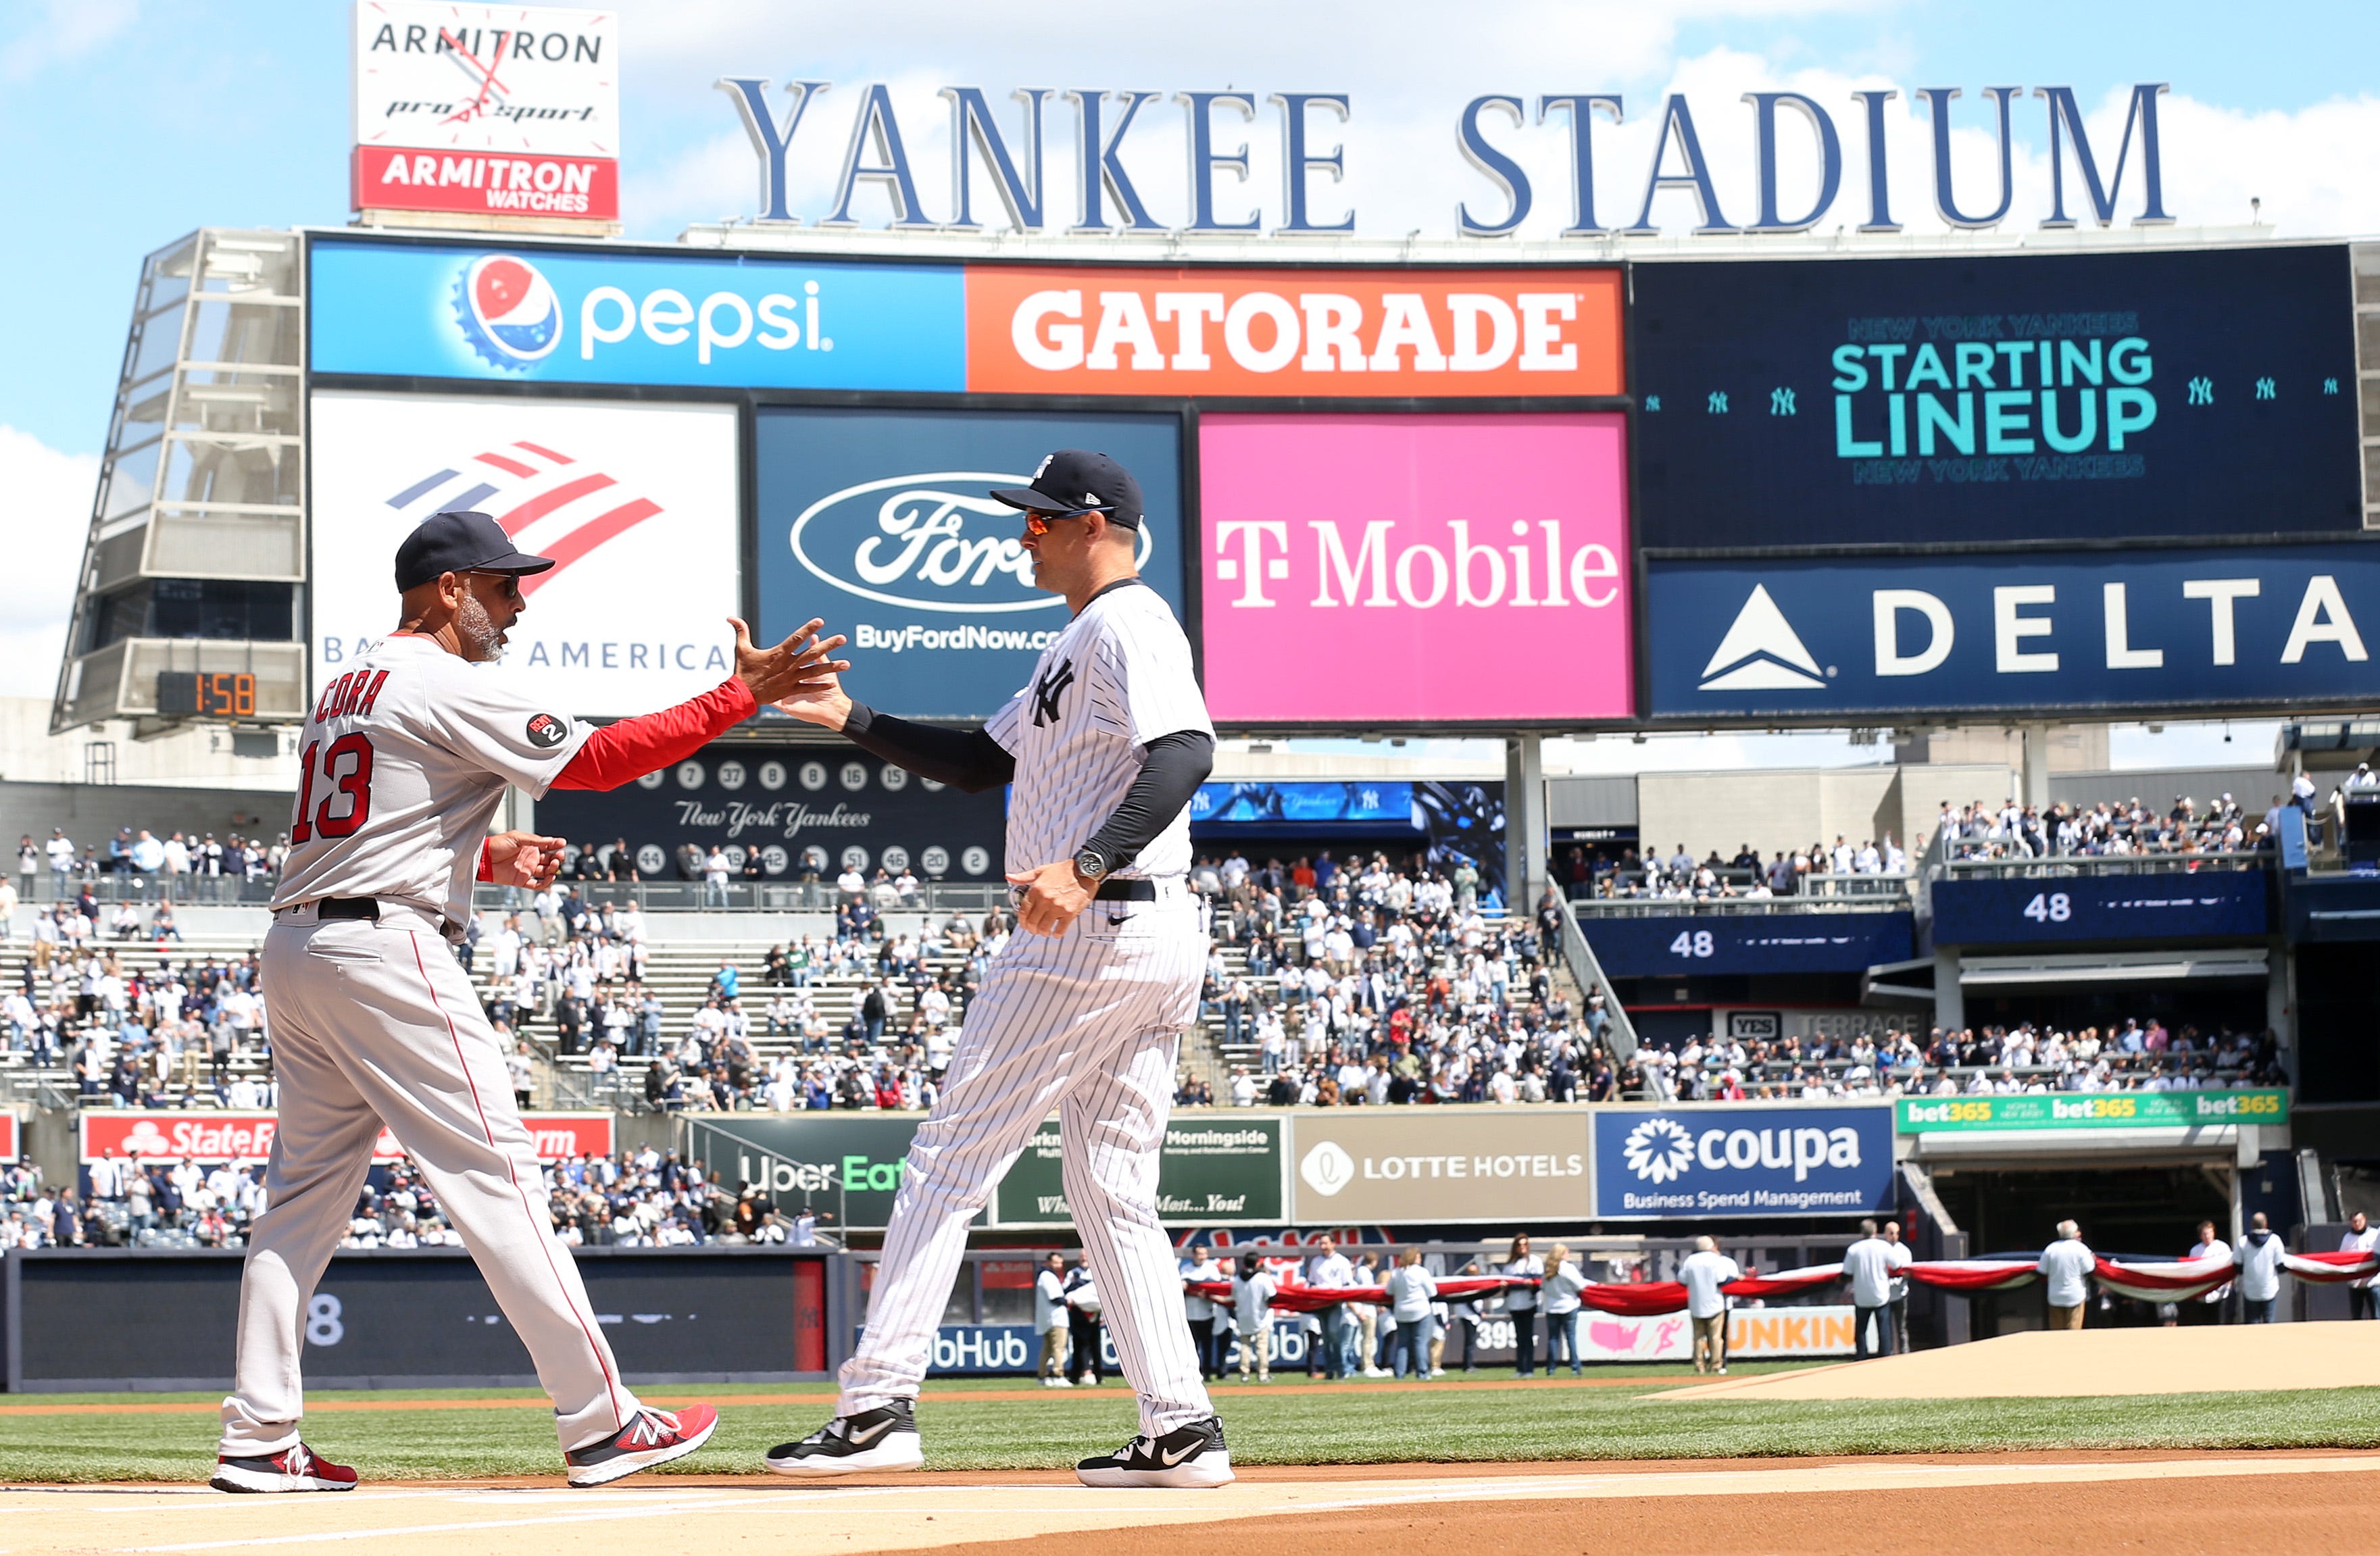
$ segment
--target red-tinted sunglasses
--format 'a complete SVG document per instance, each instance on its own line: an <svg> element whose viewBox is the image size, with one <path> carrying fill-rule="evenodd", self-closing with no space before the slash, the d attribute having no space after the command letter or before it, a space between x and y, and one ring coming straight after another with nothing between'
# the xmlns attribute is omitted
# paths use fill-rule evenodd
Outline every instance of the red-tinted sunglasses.
<svg viewBox="0 0 2380 1556"><path fill-rule="evenodd" d="M1039 510L1026 510L1026 528L1027 535L1038 538L1049 533L1053 521L1079 518L1100 510L1091 509L1080 509L1062 512L1046 512Z"/></svg>

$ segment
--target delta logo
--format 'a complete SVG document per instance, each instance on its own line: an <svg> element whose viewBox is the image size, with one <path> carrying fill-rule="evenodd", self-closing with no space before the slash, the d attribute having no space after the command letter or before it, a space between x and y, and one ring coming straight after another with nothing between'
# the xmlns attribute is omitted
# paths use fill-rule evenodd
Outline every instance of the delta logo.
<svg viewBox="0 0 2380 1556"><path fill-rule="evenodd" d="M456 279L454 304L457 322L466 342L478 356L496 368L523 371L552 353L563 336L563 312L557 293L542 273L524 260L506 254L489 254L472 261Z"/></svg>
<svg viewBox="0 0 2380 1556"><path fill-rule="evenodd" d="M1756 584L1703 670L1698 689L1706 693L1750 690L1824 690L1830 671L1822 669L1764 586Z"/></svg>

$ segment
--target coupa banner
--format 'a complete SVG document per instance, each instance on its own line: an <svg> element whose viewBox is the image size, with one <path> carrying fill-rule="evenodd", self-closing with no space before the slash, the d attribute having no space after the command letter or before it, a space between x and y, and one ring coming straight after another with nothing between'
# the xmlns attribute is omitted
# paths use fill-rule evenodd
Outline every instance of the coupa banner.
<svg viewBox="0 0 2380 1556"><path fill-rule="evenodd" d="M1646 590L1652 715L1659 719L1873 714L1973 711L2032 714L2046 710L2360 703L2380 691L2371 648L2380 636L2380 548L2364 541L2254 547L1652 562Z"/></svg>
<svg viewBox="0 0 2380 1556"><path fill-rule="evenodd" d="M270 1155L277 1128L277 1116L271 1112L202 1112L85 1110L79 1116L79 1160L87 1163L111 1157L144 1161L215 1163L263 1160ZM565 1161L583 1155L608 1155L614 1149L613 1119L610 1112L523 1114L540 1160ZM383 1127L372 1150L375 1162L393 1163L405 1158L405 1149L393 1132Z"/></svg>
<svg viewBox="0 0 2380 1556"><path fill-rule="evenodd" d="M310 244L310 366L314 372L556 383L931 391L965 389L965 293L958 267L552 248L358 241L317 236Z"/></svg>
<svg viewBox="0 0 2380 1556"><path fill-rule="evenodd" d="M1595 1111L1594 1218L1601 1220L1740 1219L1778 1216L1850 1215L1889 1210L1894 1203L1893 1113L1889 1104L1848 1107L1692 1105L1660 1109L1601 1109Z"/></svg>
<svg viewBox="0 0 2380 1556"><path fill-rule="evenodd" d="M991 488L1027 486L1049 453L1067 446L1106 452L1126 467L1141 485L1146 511L1136 544L1140 576L1183 615L1181 424L1174 415L762 407L756 415L760 635L771 638L818 616L848 638L846 688L875 708L902 716L983 720L1026 685L1040 653L1070 621L1064 598L1034 587L1030 559L1022 550L1023 515L989 496Z"/></svg>

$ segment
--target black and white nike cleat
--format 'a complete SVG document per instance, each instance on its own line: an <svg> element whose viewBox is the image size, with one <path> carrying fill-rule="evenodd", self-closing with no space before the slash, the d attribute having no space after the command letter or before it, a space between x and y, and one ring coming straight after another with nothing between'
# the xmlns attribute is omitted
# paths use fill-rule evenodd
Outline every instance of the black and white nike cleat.
<svg viewBox="0 0 2380 1556"><path fill-rule="evenodd" d="M771 1471L790 1476L818 1477L917 1469L922 1465L922 1449L911 1400L897 1399L883 1406L836 1418L803 1441L778 1445L768 1453L764 1461Z"/></svg>
<svg viewBox="0 0 2380 1556"><path fill-rule="evenodd" d="M1104 1488L1214 1488L1234 1480L1220 1418L1210 1416L1155 1438L1136 1435L1116 1452L1082 1460L1077 1468L1078 1478L1087 1486Z"/></svg>

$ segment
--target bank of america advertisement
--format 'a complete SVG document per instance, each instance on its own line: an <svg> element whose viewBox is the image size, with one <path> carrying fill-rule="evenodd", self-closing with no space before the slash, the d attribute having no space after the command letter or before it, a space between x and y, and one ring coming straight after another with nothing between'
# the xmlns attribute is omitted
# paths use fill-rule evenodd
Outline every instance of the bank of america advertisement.
<svg viewBox="0 0 2380 1556"><path fill-rule="evenodd" d="M1648 548L1703 548L2344 533L2362 526L2354 315L2349 254L2344 246L2260 246L2177 252L1642 263L1633 270L1640 537Z"/></svg>
<svg viewBox="0 0 2380 1556"><path fill-rule="evenodd" d="M1839 1107L1682 1106L1661 1109L1598 1109L1594 1112L1594 1215L1599 1220L1793 1217L1862 1214L1890 1210L1894 1205L1893 1106L1882 1103Z"/></svg>
<svg viewBox="0 0 2380 1556"><path fill-rule="evenodd" d="M1183 614L1181 422L1175 415L762 407L756 413L759 611L763 631L784 632L815 616L848 638L846 687L872 707L905 716L981 721L1025 686L1041 651L1070 621L1064 598L1034 587L1021 512L989 496L994 487L1026 487L1050 452L1074 446L1110 454L1137 478L1147 509L1135 545L1140 575L1179 616Z"/></svg>
<svg viewBox="0 0 2380 1556"><path fill-rule="evenodd" d="M1954 711L2030 714L2046 709L2137 710L2359 705L2380 694L2372 646L2380 640L2380 544L2344 543L2051 553L1664 561L1650 565L1646 592L1652 716L1658 718L1835 718Z"/></svg>
<svg viewBox="0 0 2380 1556"><path fill-rule="evenodd" d="M553 569L522 579L526 606L499 663L485 668L565 716L622 716L650 711L710 689L733 672L731 616L738 614L738 466L735 408L731 406L407 396L322 391L311 396L311 656L317 691L398 623L393 557L419 522L442 510L490 513L523 551L554 559Z"/></svg>

